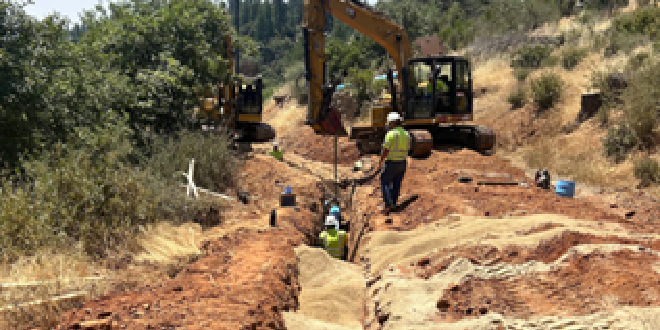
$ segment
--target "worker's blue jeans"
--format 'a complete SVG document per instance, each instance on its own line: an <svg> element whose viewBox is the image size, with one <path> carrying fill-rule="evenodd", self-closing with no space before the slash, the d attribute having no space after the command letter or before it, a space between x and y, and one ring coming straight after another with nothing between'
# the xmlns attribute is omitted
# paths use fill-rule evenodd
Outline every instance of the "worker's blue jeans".
<svg viewBox="0 0 660 330"><path fill-rule="evenodd" d="M385 161L381 174L381 187L383 199L385 206L391 208L396 206L399 196L401 187L405 172L406 172L407 162L405 161Z"/></svg>

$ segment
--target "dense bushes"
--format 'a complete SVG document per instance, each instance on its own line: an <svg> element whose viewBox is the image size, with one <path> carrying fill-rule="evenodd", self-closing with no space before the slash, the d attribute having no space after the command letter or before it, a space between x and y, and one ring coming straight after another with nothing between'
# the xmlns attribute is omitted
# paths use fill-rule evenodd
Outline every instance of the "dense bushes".
<svg viewBox="0 0 660 330"><path fill-rule="evenodd" d="M15 167L20 152L34 152L57 141L65 142L74 127L97 125L100 121L100 114L112 110L130 113L129 123L138 133L148 126L157 131L173 131L185 124L197 99L195 88L205 86L229 78L220 41L223 35L232 33L227 16L218 5L206 0L185 1L181 0L170 0L167 6L139 1L109 5L109 11L87 12L82 22L86 29L75 44L68 40L64 21L53 17L38 22L27 16L19 7L2 3L3 9L14 13L0 17L3 35L20 35L20 38L8 38L3 44L3 55L0 59L0 71L3 75L0 91L0 121L12 129L3 131L0 146L2 160ZM178 19L183 11L189 14L186 20Z"/></svg>
<svg viewBox="0 0 660 330"><path fill-rule="evenodd" d="M190 159L195 159L194 181L196 185L215 191L221 191L228 187L233 186L235 182L235 171L237 163L231 152L231 148L227 133L191 131L182 131L173 136L158 136L152 144L153 155L146 162L146 167L167 181L174 183L185 181L181 173L187 172Z"/></svg>
<svg viewBox="0 0 660 330"><path fill-rule="evenodd" d="M635 34L644 34L655 40L660 39L660 8L655 6L650 7L645 7L639 8L633 12L622 15L613 20L611 28L614 31Z"/></svg>
<svg viewBox="0 0 660 330"><path fill-rule="evenodd" d="M634 132L627 126L622 124L609 129L606 136L603 140L603 144L605 155L611 158L616 162L623 161L628 153L637 145L637 138Z"/></svg>
<svg viewBox="0 0 660 330"><path fill-rule="evenodd" d="M618 104L622 104L621 97L621 91L628 85L627 80L624 74L615 68L607 68L604 70L598 71L594 71L590 79L590 87L600 91L602 101L602 105L598 111L598 119L602 126L609 122L609 114L611 109Z"/></svg>
<svg viewBox="0 0 660 330"><path fill-rule="evenodd" d="M623 90L621 97L624 102L624 119L635 133L639 140L640 146L647 148L657 145L658 139L656 131L660 122L658 115L658 109L660 109L660 92L657 87L660 85L660 63L653 63L638 70L630 73L630 82L625 90Z"/></svg>
<svg viewBox="0 0 660 330"><path fill-rule="evenodd" d="M636 148L649 149L657 145L659 141L657 130L660 122L658 115L660 92L655 88L660 82L660 64L647 60L648 53L640 53L639 57L629 58L628 68L625 75L612 69L594 73L592 77L592 86L599 88L604 102L599 112L599 118L603 124L610 122L610 113L612 109L621 110L617 116L619 127L611 128L603 142L605 154L612 157L617 161L623 160L630 151Z"/></svg>
<svg viewBox="0 0 660 330"><path fill-rule="evenodd" d="M22 163L25 173L22 177L11 177L2 181L0 196L0 252L3 256L11 258L46 247L66 248L77 245L92 256L103 256L114 249L120 248L132 238L140 225L165 220L175 221L194 220L196 216L207 213L212 205L202 200L187 199L177 185L185 181L180 173L187 170L187 163L177 167L187 155L199 159L196 170L203 184L205 177L224 178L228 183L227 177L233 173L233 162L221 137L204 137L197 133L182 133L178 143L160 144L157 156L147 160L132 146L130 130L125 121L108 115L106 124L97 127L77 128L67 144L58 143L38 156L27 158ZM188 151L186 155L178 153L184 148L192 148L191 141L195 141L196 150ZM129 158L136 160L138 165L130 165ZM204 151L196 145L206 146Z"/></svg>
<svg viewBox="0 0 660 330"><path fill-rule="evenodd" d="M3 126L0 138L0 157L7 170L2 173L0 192L0 254L7 257L33 252L43 247L70 247L78 243L89 254L103 257L111 248L123 245L139 225L162 220L192 220L209 210L210 205L202 201L186 200L177 185L185 181L180 173L186 170L189 158L197 159L196 179L199 184L215 190L231 185L234 164L224 136L206 136L180 130L188 125L189 115L198 98L197 91L219 81L232 78L223 59L221 40L223 35L232 33L227 16L219 5L207 0L171 0L166 4L134 0L86 13L83 18L84 32L76 34L76 43L69 41L65 22L53 16L39 22L27 16L19 6L6 2L0 3L0 31L4 36L0 61L0 122ZM249 44L244 39L236 45Z"/></svg>
<svg viewBox="0 0 660 330"><path fill-rule="evenodd" d="M515 68L536 68L541 67L545 60L549 58L554 48L544 45L525 45L513 53L513 58L511 62L511 66Z"/></svg>

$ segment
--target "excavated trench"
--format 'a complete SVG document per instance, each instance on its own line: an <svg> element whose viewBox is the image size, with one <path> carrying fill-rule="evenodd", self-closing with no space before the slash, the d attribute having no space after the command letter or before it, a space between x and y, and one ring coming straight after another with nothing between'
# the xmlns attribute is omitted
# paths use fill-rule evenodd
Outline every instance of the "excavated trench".
<svg viewBox="0 0 660 330"><path fill-rule="evenodd" d="M268 157L260 157L242 173L252 183L245 188L268 201L276 200L284 184L291 184L296 191L298 208L277 208L274 228L270 223L272 202L236 207L236 223L220 228L203 243L204 254L169 281L130 292L114 293L87 303L80 309L66 314L59 329L101 328L103 322L110 322L113 329L287 329L291 330L426 329L561 329L645 329L633 326L617 328L618 321L602 314L607 309L600 302L607 297L618 297L629 306L660 306L660 290L654 289L660 281L654 265L659 262L660 236L653 234L635 234L630 231L639 225L576 200L558 199L549 193L520 187L471 187L456 183L455 169L504 172L521 177L519 171L496 159L467 152L435 153L428 159L410 163L403 195L419 194L419 200L399 214L388 217L376 216L379 195L377 181L340 189L344 217L350 221L349 262L332 259L320 248L314 246L326 208L322 203L332 195L332 166L290 155L291 164L280 163ZM350 177L350 168L340 167L340 178ZM563 215L545 214L549 208L561 209ZM508 216L521 210L531 216ZM606 327L593 328L599 318ZM558 316L585 315L561 320ZM453 212L480 215L460 216Z"/></svg>

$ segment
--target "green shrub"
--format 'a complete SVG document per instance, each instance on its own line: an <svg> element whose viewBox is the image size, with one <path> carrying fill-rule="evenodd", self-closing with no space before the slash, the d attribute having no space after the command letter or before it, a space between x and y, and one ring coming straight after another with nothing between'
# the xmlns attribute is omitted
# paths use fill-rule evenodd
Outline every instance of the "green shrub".
<svg viewBox="0 0 660 330"><path fill-rule="evenodd" d="M579 48L571 47L562 52L561 59L562 67L567 70L571 70L581 62L588 53L585 49Z"/></svg>
<svg viewBox="0 0 660 330"><path fill-rule="evenodd" d="M620 125L609 129L606 136L603 140L603 145L606 156L612 158L615 162L619 162L625 159L626 155L637 146L637 138L635 135L634 131L625 125Z"/></svg>
<svg viewBox="0 0 660 330"><path fill-rule="evenodd" d="M533 101L539 108L539 110L545 110L550 108L558 102L562 94L563 82L558 74L552 73L544 73L543 75L531 81L531 92Z"/></svg>
<svg viewBox="0 0 660 330"><path fill-rule="evenodd" d="M511 104L513 109L516 109L522 107L525 103L527 95L527 94L524 88L519 87L515 90L508 96L507 101Z"/></svg>
<svg viewBox="0 0 660 330"><path fill-rule="evenodd" d="M513 73L516 79L520 82L524 82L527 78L531 72L532 70L528 68L515 68L513 71Z"/></svg>
<svg viewBox="0 0 660 330"><path fill-rule="evenodd" d="M613 68L609 68L602 71L593 71L590 80L590 88L599 90L601 96L602 104L599 110L599 115L602 123L605 124L608 119L610 110L620 102L620 98L621 90L627 83L626 79L624 78L623 73Z"/></svg>
<svg viewBox="0 0 660 330"><path fill-rule="evenodd" d="M658 143L656 131L660 123L658 116L658 109L660 109L660 92L657 87L660 83L660 64L653 63L630 74L628 87L622 91L621 98L624 104L624 119L637 136L642 147L650 148Z"/></svg>
<svg viewBox="0 0 660 330"><path fill-rule="evenodd" d="M179 182L185 182L180 174L178 180L164 180L150 170L128 163L130 157L139 160L138 164L146 164L147 160L137 154L130 140L130 132L125 122L106 118L106 123L101 127L75 129L76 135L69 138L69 144L58 143L38 156L23 159L22 163L25 173L20 177L4 178L1 183L0 198L0 254L9 258L32 253L43 248L68 248L76 246L93 257L105 257L109 251L123 249L137 233L140 226L164 220L176 222L195 219L208 211L213 205L202 200L187 199L178 186ZM207 226L220 219L207 217Z"/></svg>
<svg viewBox="0 0 660 330"><path fill-rule="evenodd" d="M222 132L183 131L175 136L169 137L155 137L152 149L154 153L147 162L147 167L159 176L173 184L185 182L182 172L187 172L190 160L195 158L194 173L194 181L196 185L214 191L222 191L226 188L234 185L234 179L237 162L231 153L230 142L226 133Z"/></svg>
<svg viewBox="0 0 660 330"><path fill-rule="evenodd" d="M654 183L660 182L660 167L658 163L654 160L647 156L639 160L634 163L633 172L634 176L640 181L640 186L647 187Z"/></svg>
<svg viewBox="0 0 660 330"><path fill-rule="evenodd" d="M644 7L620 16L613 20L611 30L631 34L643 34L653 39L660 37L660 8L654 6L652 7Z"/></svg>
<svg viewBox="0 0 660 330"><path fill-rule="evenodd" d="M548 59L554 48L544 45L525 45L512 54L514 55L510 65L515 68L537 68L542 66L544 60Z"/></svg>

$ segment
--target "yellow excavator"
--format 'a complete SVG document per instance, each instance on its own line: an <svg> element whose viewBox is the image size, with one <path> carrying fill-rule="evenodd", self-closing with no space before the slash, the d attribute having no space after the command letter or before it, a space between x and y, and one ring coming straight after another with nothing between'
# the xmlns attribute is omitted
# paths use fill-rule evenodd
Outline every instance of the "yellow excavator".
<svg viewBox="0 0 660 330"><path fill-rule="evenodd" d="M349 137L355 141L361 152L370 153L378 152L387 130L386 117L389 112L396 111L404 117L404 128L411 133L413 143L410 156L423 157L430 155L435 143L449 142L455 144L462 144L481 152L491 151L495 143L495 132L490 128L459 123L473 120L473 98L471 68L468 60L464 57L439 54L413 58L413 46L405 30L387 17L354 0L304 0L303 30L306 76L308 84L308 110L306 124L312 127L317 134L327 135L336 134ZM370 110L370 124L354 125L348 133L340 121L337 113L330 105L336 85L326 84L325 28L325 22L328 15L336 18L354 28L384 47L396 66L399 84L395 87L392 69L387 74L391 96L388 103L375 104ZM448 89L444 94L437 91L440 79ZM427 90L427 84L432 84Z"/></svg>
<svg viewBox="0 0 660 330"><path fill-rule="evenodd" d="M244 72L243 81L239 83L229 80L225 80L218 85L217 96L207 94L202 98L201 117L217 122L222 122L234 133L234 137L237 141L250 142L265 142L275 138L275 131L271 126L263 122L263 101L262 97L263 83L262 78L253 70L249 70L253 72ZM227 59L232 72L238 73L234 59L234 51L231 45L231 36L226 35L223 41Z"/></svg>

